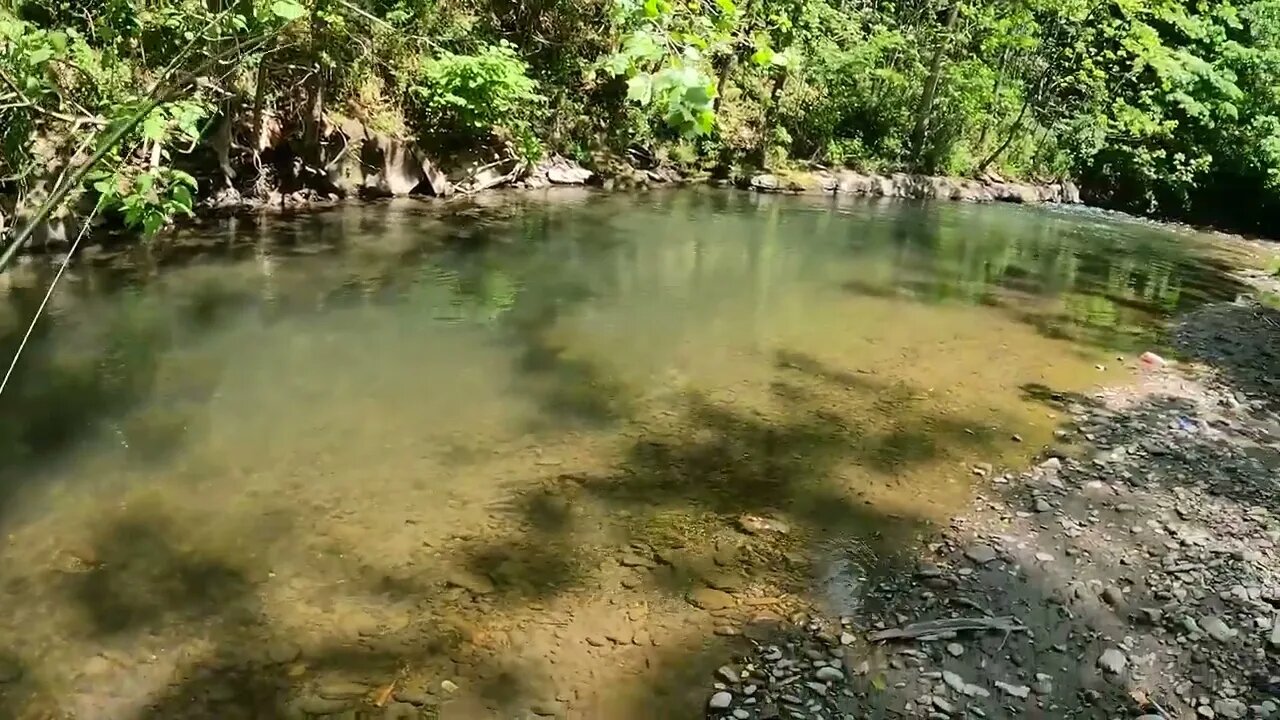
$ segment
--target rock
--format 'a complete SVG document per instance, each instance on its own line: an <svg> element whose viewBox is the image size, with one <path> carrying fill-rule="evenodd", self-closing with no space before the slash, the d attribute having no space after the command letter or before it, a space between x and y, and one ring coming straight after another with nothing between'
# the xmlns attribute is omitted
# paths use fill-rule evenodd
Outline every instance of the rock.
<svg viewBox="0 0 1280 720"><path fill-rule="evenodd" d="M840 669L829 666L825 666L817 669L813 676L818 680L824 682L842 682L844 679L844 674Z"/></svg>
<svg viewBox="0 0 1280 720"><path fill-rule="evenodd" d="M1008 684L1001 681L995 681L994 684L996 688L1013 697L1020 699L1024 699L1028 698L1031 692L1031 688L1026 686Z"/></svg>
<svg viewBox="0 0 1280 720"><path fill-rule="evenodd" d="M994 549L988 545L984 544L975 544L968 547L964 552L965 556L974 563L980 565L985 565L997 559L998 555Z"/></svg>
<svg viewBox="0 0 1280 720"><path fill-rule="evenodd" d="M708 707L712 709L725 709L730 707L733 701L733 697L731 693L724 691L720 691L712 695L708 703Z"/></svg>
<svg viewBox="0 0 1280 720"><path fill-rule="evenodd" d="M1045 498L1037 498L1034 504L1034 510L1038 513L1046 513L1052 511L1053 507Z"/></svg>
<svg viewBox="0 0 1280 720"><path fill-rule="evenodd" d="M302 695L296 702L295 708L305 715L329 715L339 713L348 709L352 704L350 700L324 698L316 695Z"/></svg>
<svg viewBox="0 0 1280 720"><path fill-rule="evenodd" d="M1280 618L1276 619L1273 619L1272 628L1268 640L1269 644L1273 647L1280 648Z"/></svg>
<svg viewBox="0 0 1280 720"><path fill-rule="evenodd" d="M1237 699L1220 698L1214 703L1213 708L1216 714L1229 720L1237 720L1245 717L1248 711L1247 705L1243 702Z"/></svg>
<svg viewBox="0 0 1280 720"><path fill-rule="evenodd" d="M946 645L946 650L952 657L959 657L963 655L965 651L964 646L958 643L950 643Z"/></svg>
<svg viewBox="0 0 1280 720"><path fill-rule="evenodd" d="M619 558L619 563L624 567L632 567L653 568L656 564L650 559L646 558L634 553L626 553Z"/></svg>
<svg viewBox="0 0 1280 720"><path fill-rule="evenodd" d="M477 595L485 595L493 593L495 589L493 582L486 576L460 569L454 569L447 574L445 580L447 585L459 587Z"/></svg>
<svg viewBox="0 0 1280 720"><path fill-rule="evenodd" d="M540 700L530 704L530 711L535 715L541 717L550 717L559 718L564 716L566 711L565 704L555 700Z"/></svg>
<svg viewBox="0 0 1280 720"><path fill-rule="evenodd" d="M1098 666L1105 671L1117 675L1123 672L1129 659L1118 649L1111 648L1103 652L1098 660Z"/></svg>
<svg viewBox="0 0 1280 720"><path fill-rule="evenodd" d="M440 685L442 691L452 694L460 689L456 683L447 679L442 681Z"/></svg>
<svg viewBox="0 0 1280 720"><path fill-rule="evenodd" d="M593 177L593 173L574 162L564 158L558 157L540 165L546 178L550 183L560 185L581 185L586 183Z"/></svg>
<svg viewBox="0 0 1280 720"><path fill-rule="evenodd" d="M417 706L434 705L434 700L429 693L418 689L403 688L395 690L393 697L397 701L411 704Z"/></svg>
<svg viewBox="0 0 1280 720"><path fill-rule="evenodd" d="M687 596L688 602L702 609L712 611L734 606L735 602L733 597L724 591L704 587L693 590Z"/></svg>
<svg viewBox="0 0 1280 720"><path fill-rule="evenodd" d="M383 720L418 720L420 713L417 707L409 703L397 702L392 702L384 708L382 716Z"/></svg>
<svg viewBox="0 0 1280 720"><path fill-rule="evenodd" d="M1167 361L1159 355L1153 352L1148 351L1139 356L1139 360L1143 365L1151 367L1162 367L1166 365Z"/></svg>
<svg viewBox="0 0 1280 720"><path fill-rule="evenodd" d="M298 645L288 641L280 640L272 642L268 645L266 651L268 659L274 664L286 664L295 661L300 655L301 651Z"/></svg>
<svg viewBox="0 0 1280 720"><path fill-rule="evenodd" d="M777 176L770 174L760 174L750 178L750 187L758 191L767 192L777 192L780 188L781 184Z"/></svg>
<svg viewBox="0 0 1280 720"><path fill-rule="evenodd" d="M1101 599L1113 608L1119 608L1123 606L1125 601L1123 593L1120 589L1114 586L1108 586L1101 594Z"/></svg>
<svg viewBox="0 0 1280 720"><path fill-rule="evenodd" d="M740 676L738 672L730 666L725 665L718 668L715 675L723 681L730 684L734 684L740 681Z"/></svg>
<svg viewBox="0 0 1280 720"><path fill-rule="evenodd" d="M762 535L770 533L789 534L789 526L780 520L748 514L744 514L738 520L738 527L750 535Z"/></svg>
<svg viewBox="0 0 1280 720"><path fill-rule="evenodd" d="M0 654L0 684L12 683L21 679L25 675L23 665L15 659L5 657Z"/></svg>
<svg viewBox="0 0 1280 720"><path fill-rule="evenodd" d="M1200 620L1199 625L1210 637L1220 642L1226 642L1231 640L1238 635L1238 630L1231 628L1219 618L1215 616L1206 616Z"/></svg>
<svg viewBox="0 0 1280 720"><path fill-rule="evenodd" d="M321 697L328 699L350 699L362 697L370 693L371 689L367 684L351 681L338 680L319 683L315 692Z"/></svg>

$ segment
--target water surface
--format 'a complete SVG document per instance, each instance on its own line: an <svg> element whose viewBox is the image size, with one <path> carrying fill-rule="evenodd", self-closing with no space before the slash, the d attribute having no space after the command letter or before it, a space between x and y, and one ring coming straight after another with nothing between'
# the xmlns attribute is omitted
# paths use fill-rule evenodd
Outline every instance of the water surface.
<svg viewBox="0 0 1280 720"><path fill-rule="evenodd" d="M969 502L976 463L1017 465L1051 442L1055 418L1043 398L1127 378L1136 352L1159 347L1159 323L1180 310L1237 292L1203 238L1086 213L1037 208L770 197L694 191L663 194L518 196L444 208L424 201L344 207L292 218L241 219L182 233L178 247L96 255L66 277L0 405L0 528L0 600L0 716L111 718L271 717L327 679L434 691L442 718L518 717L536 702L562 702L572 718L694 717L708 675L737 640L712 633L815 603L855 604L859 573L889 562L925 526L945 521ZM37 262L7 276L0 311L0 348L13 349L52 272ZM709 583L731 589L738 605L710 614L688 605L684 593ZM773 516L791 527L788 536L750 537L736 528L743 513Z"/></svg>

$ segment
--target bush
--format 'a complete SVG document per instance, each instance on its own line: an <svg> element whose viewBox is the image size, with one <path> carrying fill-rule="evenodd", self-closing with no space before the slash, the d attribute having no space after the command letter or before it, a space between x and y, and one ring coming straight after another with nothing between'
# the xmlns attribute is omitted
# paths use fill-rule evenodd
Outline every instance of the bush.
<svg viewBox="0 0 1280 720"><path fill-rule="evenodd" d="M417 118L422 134L468 144L478 140L512 140L521 156L536 154L537 143L531 128L532 113L546 101L537 91L537 83L527 75L528 67L516 54L510 45L504 43L484 48L476 55L462 55L446 52L423 63L410 93L417 103Z"/></svg>

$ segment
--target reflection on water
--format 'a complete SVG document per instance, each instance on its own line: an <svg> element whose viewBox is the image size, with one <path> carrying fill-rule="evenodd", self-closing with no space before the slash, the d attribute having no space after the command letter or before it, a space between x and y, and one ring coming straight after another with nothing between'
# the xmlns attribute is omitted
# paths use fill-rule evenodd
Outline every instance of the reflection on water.
<svg viewBox="0 0 1280 720"><path fill-rule="evenodd" d="M293 219L267 218L189 232L168 260L142 250L78 271L65 281L0 404L0 522L9 541L0 550L0 595L10 612L0 619L0 715L154 718L275 717L314 699L328 681L433 691L422 717L504 717L545 701L579 717L677 717L699 706L705 666L721 657L712 629L795 608L831 566L886 564L922 524L948 517L966 502L973 461L1017 462L1051 439L1052 422L1025 389L1079 390L1122 374L1113 356L1151 348L1162 317L1237 289L1192 237L1084 214L1006 207L859 202L690 193L514 201L441 213L427 203L343 208ZM32 265L6 277L0 348L12 350L51 273ZM683 593L706 584L732 592L738 604L712 615L686 604ZM736 525L744 512L784 519L793 531L782 537L744 536Z"/></svg>

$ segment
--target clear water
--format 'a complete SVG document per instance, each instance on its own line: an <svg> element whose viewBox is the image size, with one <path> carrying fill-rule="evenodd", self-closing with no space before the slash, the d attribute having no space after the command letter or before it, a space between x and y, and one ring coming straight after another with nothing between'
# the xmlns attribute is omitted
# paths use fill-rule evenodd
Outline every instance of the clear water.
<svg viewBox="0 0 1280 720"><path fill-rule="evenodd" d="M711 632L817 603L832 563L887 563L923 526L948 518L968 502L975 462L1017 465L1051 441L1055 419L1037 397L1124 380L1135 353L1158 346L1160 321L1177 311L1236 291L1201 238L1087 213L1002 206L857 202L690 191L669 194L512 196L444 208L424 202L345 207L294 218L242 219L184 232L174 248L94 255L66 277L0 405L0 603L0 717L163 718L283 718L322 681L347 680L435 693L429 717L512 717L559 696L571 718L695 717L710 674L738 640ZM0 346L7 359L53 271L35 262L4 277ZM729 576L739 605L710 615L683 598L714 575ZM743 513L782 519L791 533L757 538L737 530ZM630 567L634 555L658 567Z"/></svg>

